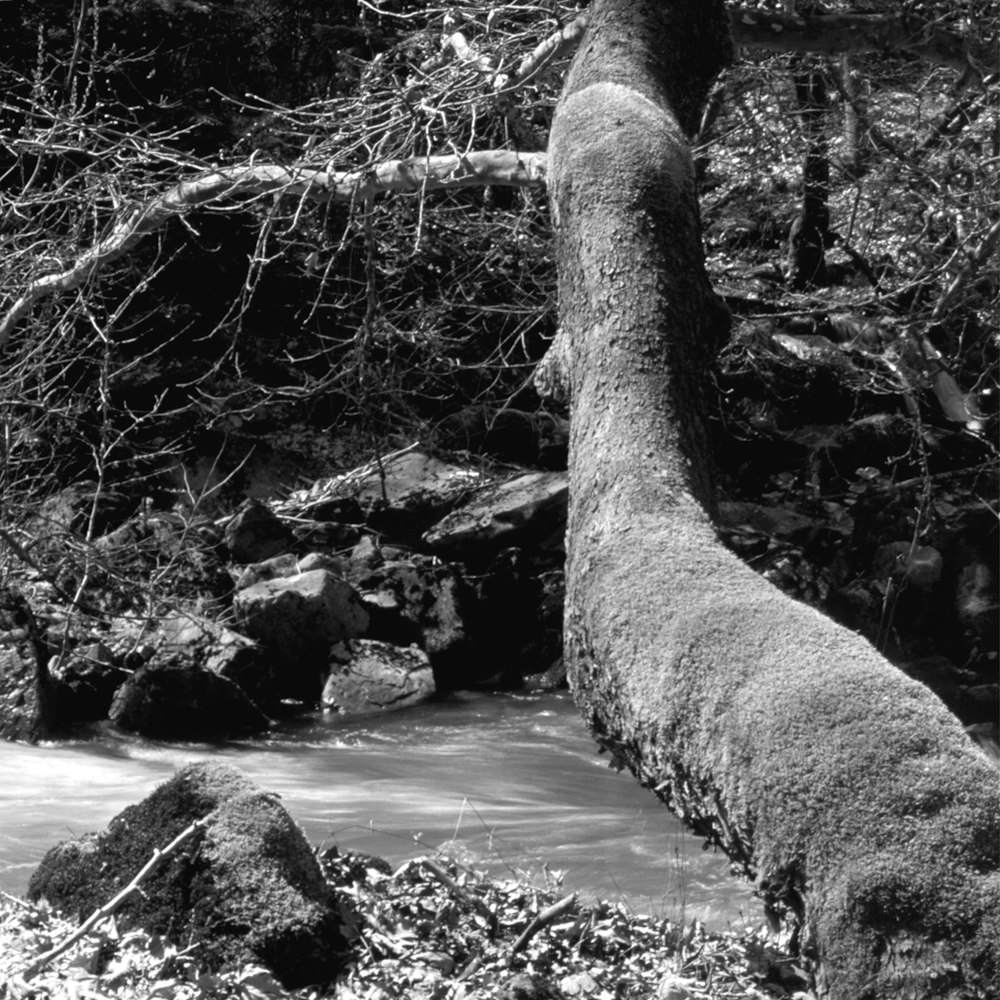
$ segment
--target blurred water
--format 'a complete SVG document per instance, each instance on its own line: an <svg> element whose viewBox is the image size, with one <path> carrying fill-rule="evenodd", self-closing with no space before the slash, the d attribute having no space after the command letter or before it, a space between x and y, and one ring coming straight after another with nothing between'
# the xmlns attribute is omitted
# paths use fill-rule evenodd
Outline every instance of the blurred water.
<svg viewBox="0 0 1000 1000"><path fill-rule="evenodd" d="M365 850L397 862L434 851L443 845L497 874L516 869L543 879L542 866L564 872L564 887L609 899L626 899L636 910L689 919L696 916L715 927L758 922L760 909L743 884L730 876L723 856L705 851L657 801L628 775L608 770L567 696L463 695L383 717L349 722L322 713L284 726L262 739L217 745L175 744L128 738L105 729L85 739L40 748L0 743L0 888L20 894L36 864L54 842L104 827L123 806L136 802L187 762L223 758L238 766L262 786L277 793L313 842Z"/></svg>

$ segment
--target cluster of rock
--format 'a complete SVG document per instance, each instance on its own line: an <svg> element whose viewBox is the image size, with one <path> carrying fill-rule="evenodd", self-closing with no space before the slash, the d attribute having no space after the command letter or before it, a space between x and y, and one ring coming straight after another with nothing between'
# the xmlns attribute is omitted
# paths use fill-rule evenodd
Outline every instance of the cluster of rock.
<svg viewBox="0 0 1000 1000"><path fill-rule="evenodd" d="M212 614L180 611L151 623L123 624L104 641L85 643L55 656L42 640L31 645L25 628L0 632L0 654L17 666L0 675L0 736L33 740L59 726L108 718L119 728L156 738L205 739L262 731L280 714L319 704L343 714L377 712L413 704L442 691L481 687L517 688L532 674L540 686L560 683L563 545L567 487L564 472L528 472L508 467L490 474L409 450L379 464L314 486L279 503L246 502L234 516L200 530L202 548L207 535L233 580L224 605ZM125 523L97 544L100 551L112 553L118 537L128 546L144 529Z"/></svg>
<svg viewBox="0 0 1000 1000"><path fill-rule="evenodd" d="M213 612L185 610L152 622L121 622L101 641L66 643L67 628L38 625L21 595L0 593L0 738L32 740L76 722L109 718L120 728L158 738L207 739L260 731L282 713L319 704L346 715L408 706L442 691L561 684L564 535L568 487L566 473L511 466L473 467L410 449L269 504L248 501L234 516L178 533L162 516L146 512L119 524L94 544L103 559L120 561L142 545L177 549L204 579L223 580ZM930 685L963 720L995 742L998 689L995 671L998 566L989 531L973 517L953 517L954 531L916 546L904 539L866 548L850 518L824 522L796 510L745 503L722 503L718 517L723 538L775 583L874 639L912 675ZM970 650L993 673L971 666Z"/></svg>

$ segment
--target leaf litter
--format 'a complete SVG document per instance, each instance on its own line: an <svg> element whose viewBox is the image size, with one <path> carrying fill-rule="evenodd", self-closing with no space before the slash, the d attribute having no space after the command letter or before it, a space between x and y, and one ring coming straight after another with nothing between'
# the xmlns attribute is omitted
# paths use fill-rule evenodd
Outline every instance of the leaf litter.
<svg viewBox="0 0 1000 1000"><path fill-rule="evenodd" d="M699 921L683 923L636 911L623 901L585 901L560 893L558 877L548 872L543 886L523 877L498 879L439 855L410 860L393 871L383 860L333 847L318 856L326 876L355 918L354 958L337 981L289 992L265 969L254 965L210 973L199 964L197 944L183 946L140 929L119 929L113 915L28 979L20 971L76 930L78 921L54 911L43 901L33 904L4 893L0 900L0 996L5 1000L248 1000L666 1000L813 1000L806 973L765 927L720 933L708 931Z"/></svg>

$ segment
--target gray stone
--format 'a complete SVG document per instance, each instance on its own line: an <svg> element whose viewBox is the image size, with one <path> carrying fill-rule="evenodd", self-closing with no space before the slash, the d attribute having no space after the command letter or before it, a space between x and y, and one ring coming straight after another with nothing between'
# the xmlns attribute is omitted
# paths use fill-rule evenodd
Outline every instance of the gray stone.
<svg viewBox="0 0 1000 1000"><path fill-rule="evenodd" d="M234 561L241 564L258 563L278 555L288 549L294 542L294 537L290 529L265 505L257 501L248 501L225 527L225 542Z"/></svg>
<svg viewBox="0 0 1000 1000"><path fill-rule="evenodd" d="M322 697L323 707L346 715L366 714L407 707L425 700L435 693L433 673L427 655L417 648L404 648L373 640L358 640L353 644L353 656L347 664L335 664L326 682Z"/></svg>
<svg viewBox="0 0 1000 1000"><path fill-rule="evenodd" d="M351 585L323 568L289 577L260 582L237 593L234 598L234 610L238 626L268 649L281 668L281 695L285 697L315 701L319 696L330 647L338 642L361 635L368 628L369 616L359 596Z"/></svg>
<svg viewBox="0 0 1000 1000"><path fill-rule="evenodd" d="M265 710L272 708L280 699L280 672L273 658L260 644L217 623L205 619L179 614L162 620L160 628L161 640L159 646L161 663L172 656L185 658L239 686L256 705Z"/></svg>
<svg viewBox="0 0 1000 1000"><path fill-rule="evenodd" d="M166 935L185 947L193 942L195 959L203 969L218 969L252 963L266 964L288 989L331 980L344 965L354 918L326 883L310 844L274 795L265 792L229 764L209 763L187 766L140 803L127 808L102 832L61 844L49 851L29 882L30 899L46 898L57 909L86 916L115 896L154 854L194 822L202 819L206 825L153 873L116 913L119 928L138 927Z"/></svg>
<svg viewBox="0 0 1000 1000"><path fill-rule="evenodd" d="M238 617L248 634L271 647L286 649L308 643L321 645L324 650L337 641L359 635L368 627L367 613L357 593L351 585L322 568L290 577L280 578L255 584L236 595L234 606Z"/></svg>
<svg viewBox="0 0 1000 1000"><path fill-rule="evenodd" d="M540 539L554 535L561 537L565 524L568 493L568 475L562 471L528 474L481 490L467 503L453 511L426 532L424 542L432 548L465 554L519 544L531 539Z"/></svg>
<svg viewBox="0 0 1000 1000"><path fill-rule="evenodd" d="M468 597L467 588L455 567L424 556L413 555L410 559L387 562L368 573L358 576L355 581L372 616L369 636L403 646L416 643L428 653L436 666L439 658L460 657L468 651L468 632L464 615Z"/></svg>

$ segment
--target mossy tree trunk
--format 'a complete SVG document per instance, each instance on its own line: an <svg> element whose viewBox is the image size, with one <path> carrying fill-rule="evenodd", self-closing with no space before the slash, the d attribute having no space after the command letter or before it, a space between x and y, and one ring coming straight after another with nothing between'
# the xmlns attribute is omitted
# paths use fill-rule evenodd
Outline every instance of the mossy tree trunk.
<svg viewBox="0 0 1000 1000"><path fill-rule="evenodd" d="M550 174L558 237L560 316L572 405L566 625L566 646L574 695L599 742L698 831L720 846L758 885L767 902L799 925L802 951L813 960L821 997L847 999L997 995L995 945L1000 936L997 779L992 768L933 694L889 665L867 642L771 587L719 544L712 523L713 494L703 421L703 395L715 309L705 273L691 161L685 137L694 130L711 79L728 53L723 5L707 0L596 0L590 26L571 70L550 141Z"/></svg>

